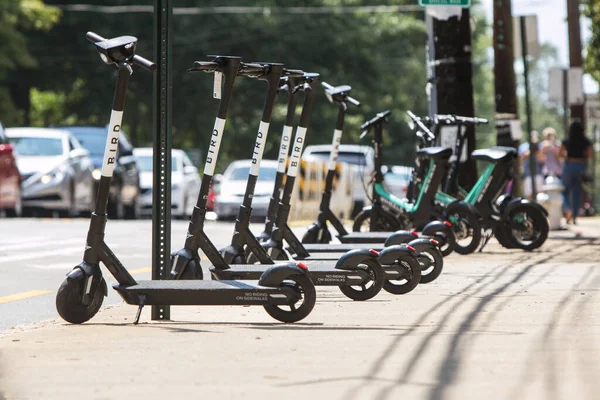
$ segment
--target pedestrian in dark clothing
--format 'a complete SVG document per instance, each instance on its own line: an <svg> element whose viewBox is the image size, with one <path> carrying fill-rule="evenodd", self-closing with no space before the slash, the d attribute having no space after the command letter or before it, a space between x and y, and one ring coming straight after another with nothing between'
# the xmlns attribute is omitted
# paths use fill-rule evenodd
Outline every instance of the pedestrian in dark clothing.
<svg viewBox="0 0 600 400"><path fill-rule="evenodd" d="M587 162L592 156L592 146L591 142L585 135L582 123L579 119L574 119L570 126L568 138L564 139L561 145L560 155L564 160L564 165L562 179L565 189L563 193L563 210L567 223L576 223L576 218L581 204L582 184L582 177L586 172L587 166Z"/></svg>

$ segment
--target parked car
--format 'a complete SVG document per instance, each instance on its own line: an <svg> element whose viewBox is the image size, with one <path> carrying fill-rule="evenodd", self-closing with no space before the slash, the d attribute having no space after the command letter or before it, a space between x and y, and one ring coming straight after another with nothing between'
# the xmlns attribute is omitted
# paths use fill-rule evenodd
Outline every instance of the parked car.
<svg viewBox="0 0 600 400"><path fill-rule="evenodd" d="M400 198L404 198L406 196L411 178L413 169L412 167L404 166L392 166L388 167L384 173L384 182L389 192Z"/></svg>
<svg viewBox="0 0 600 400"><path fill-rule="evenodd" d="M91 212L94 202L94 194L93 164L89 153L68 131L56 129L26 127L28 128L7 128L6 133L15 150L17 166L21 176L23 205L24 211L28 213L34 209L57 211L64 216L75 216L82 212Z"/></svg>
<svg viewBox="0 0 600 400"><path fill-rule="evenodd" d="M364 145L357 145L341 144L339 148L338 162L346 163L353 166L354 174L353 195L354 205L351 217L352 218L367 204L368 200L367 192L370 197L370 184L374 171L374 151L372 147ZM307 161L315 161L328 162L331 151L331 145L310 145L305 148L302 158Z"/></svg>
<svg viewBox="0 0 600 400"><path fill-rule="evenodd" d="M0 210L3 209L7 217L16 217L21 216L22 212L21 180L18 168L16 163L13 145L10 143L8 138L1 123L0 124Z"/></svg>
<svg viewBox="0 0 600 400"><path fill-rule="evenodd" d="M230 219L236 217L243 199L247 182L249 177L250 166L252 165L252 160L241 160L232 162L224 172L219 184L219 188L216 193L215 206L215 211L219 219ZM266 217L269 202L274 186L278 163L274 160L262 160L256 185L252 203L253 210L252 217Z"/></svg>
<svg viewBox="0 0 600 400"><path fill-rule="evenodd" d="M123 218L132 219L140 218L140 199L139 170L133 154L133 148L124 132L120 132L116 163L113 174L109 196L108 209L109 217L119 219ZM100 181L102 164L108 131L108 127L80 126L66 126L59 128L71 132L77 139L90 153L94 166L93 175L96 186L96 192Z"/></svg>
<svg viewBox="0 0 600 400"><path fill-rule="evenodd" d="M179 149L172 149L171 200L171 210L172 216L176 217L185 218L191 215L196 204L200 188L200 182L199 172L185 152ZM136 158L140 171L140 177L141 197L140 202L142 215L152 215L152 210L153 198L152 194L153 176L153 148L136 148L132 151Z"/></svg>

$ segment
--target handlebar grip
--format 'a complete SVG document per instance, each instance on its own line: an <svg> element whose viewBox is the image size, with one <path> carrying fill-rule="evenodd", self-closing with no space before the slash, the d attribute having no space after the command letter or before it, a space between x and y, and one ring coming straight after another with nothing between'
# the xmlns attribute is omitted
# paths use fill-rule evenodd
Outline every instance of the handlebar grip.
<svg viewBox="0 0 600 400"><path fill-rule="evenodd" d="M321 84L325 89L330 90L335 88L331 85L325 82L321 82Z"/></svg>
<svg viewBox="0 0 600 400"><path fill-rule="evenodd" d="M257 77L265 73L267 69L263 65L255 63L241 63L240 67L238 71L238 75L243 76Z"/></svg>
<svg viewBox="0 0 600 400"><path fill-rule="evenodd" d="M488 124L490 120L481 118L476 118L476 120L477 120L479 124Z"/></svg>
<svg viewBox="0 0 600 400"><path fill-rule="evenodd" d="M191 70L194 71L214 72L215 71L219 68L219 64L217 62L209 61L195 61Z"/></svg>
<svg viewBox="0 0 600 400"><path fill-rule="evenodd" d="M132 62L137 65L147 70L152 72L156 70L157 68L157 64L138 55L134 55L133 59L132 57Z"/></svg>
<svg viewBox="0 0 600 400"><path fill-rule="evenodd" d="M86 33L86 39L91 42L94 43L105 41L106 41L106 39L95 33L90 31Z"/></svg>
<svg viewBox="0 0 600 400"><path fill-rule="evenodd" d="M297 78L304 77L304 71L295 69L290 69L284 68L283 73L284 76L287 76Z"/></svg>
<svg viewBox="0 0 600 400"><path fill-rule="evenodd" d="M346 101L358 107L360 106L360 102L353 98L349 96L346 99Z"/></svg>

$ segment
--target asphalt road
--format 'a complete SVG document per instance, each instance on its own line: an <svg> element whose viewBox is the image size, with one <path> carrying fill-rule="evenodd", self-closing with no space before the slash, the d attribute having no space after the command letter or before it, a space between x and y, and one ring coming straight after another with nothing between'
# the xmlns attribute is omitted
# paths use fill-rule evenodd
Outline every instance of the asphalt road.
<svg viewBox="0 0 600 400"><path fill-rule="evenodd" d="M66 273L81 261L89 222L87 219L0 219L0 331L19 325L40 321L57 317L54 302L56 292L63 280ZM106 242L136 279L149 279L151 274L151 220L140 220L136 221L108 221L106 232ZM233 223L209 221L205 227L217 248L228 244L233 230ZM172 250L177 250L183 245L188 222L175 220L172 224ZM122 300L115 291L109 289L109 295L104 304L118 304ZM107 270L102 269L109 287L116 282ZM260 233L261 225L254 225L255 230Z"/></svg>

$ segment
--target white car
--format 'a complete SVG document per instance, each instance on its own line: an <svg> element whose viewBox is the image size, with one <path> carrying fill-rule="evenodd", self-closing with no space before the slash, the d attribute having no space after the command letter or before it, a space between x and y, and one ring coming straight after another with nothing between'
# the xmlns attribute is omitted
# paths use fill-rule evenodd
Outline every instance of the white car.
<svg viewBox="0 0 600 400"><path fill-rule="evenodd" d="M354 201L354 208L352 212L352 217L358 213L362 208L368 204L368 199L367 192L370 196L371 191L370 184L374 170L374 152L373 148L367 145L357 145L341 144L339 148L338 162L350 164L354 171L353 197ZM305 148L302 158L307 161L313 161L328 162L331 150L331 145L310 145Z"/></svg>
<svg viewBox="0 0 600 400"><path fill-rule="evenodd" d="M241 160L233 162L229 165L220 181L220 188L216 194L215 205L215 210L219 219L228 219L235 218L237 215L244 196L250 168L252 160ZM259 174L252 202L252 216L265 217L273 190L278 164L276 160L262 160L260 167Z"/></svg>
<svg viewBox="0 0 600 400"><path fill-rule="evenodd" d="M185 218L191 215L196 204L201 182L198 170L193 164L185 152L179 149L172 149L171 200L171 212L173 217ZM141 211L142 215L152 215L152 210L153 198L152 194L153 176L152 170L153 160L153 148L134 148L133 153L136 158L140 172L141 206Z"/></svg>
<svg viewBox="0 0 600 400"><path fill-rule="evenodd" d="M405 198L407 195L408 187L410 183L412 176L413 168L408 166L392 166L385 171L384 172L384 183L386 188L389 192L397 197L401 198Z"/></svg>

